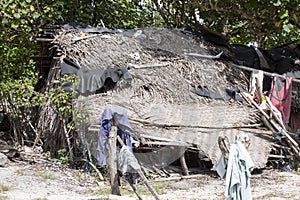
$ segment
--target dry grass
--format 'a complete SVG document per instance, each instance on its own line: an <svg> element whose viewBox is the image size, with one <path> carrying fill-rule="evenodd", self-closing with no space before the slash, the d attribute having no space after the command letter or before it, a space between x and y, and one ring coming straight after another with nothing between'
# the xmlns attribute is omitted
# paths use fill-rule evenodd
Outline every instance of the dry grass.
<svg viewBox="0 0 300 200"><path fill-rule="evenodd" d="M18 169L15 173L20 176L23 176L25 173L23 169Z"/></svg>
<svg viewBox="0 0 300 200"><path fill-rule="evenodd" d="M8 200L8 197L0 194L0 200Z"/></svg>
<svg viewBox="0 0 300 200"><path fill-rule="evenodd" d="M275 198L286 199L290 199L289 197L281 193L271 192L273 193L268 193L264 195L257 197L255 198L258 200L262 200Z"/></svg>
<svg viewBox="0 0 300 200"><path fill-rule="evenodd" d="M38 176L44 179L55 179L56 177L54 173L52 172L38 171L36 173L35 171L33 175Z"/></svg>
<svg viewBox="0 0 300 200"><path fill-rule="evenodd" d="M11 188L12 187L7 185L1 184L0 185L0 192L9 191Z"/></svg>

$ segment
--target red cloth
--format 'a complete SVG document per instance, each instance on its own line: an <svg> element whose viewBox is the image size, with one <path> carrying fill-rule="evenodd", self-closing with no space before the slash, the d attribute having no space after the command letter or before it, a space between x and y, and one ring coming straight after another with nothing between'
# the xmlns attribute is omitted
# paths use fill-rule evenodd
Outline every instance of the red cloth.
<svg viewBox="0 0 300 200"><path fill-rule="evenodd" d="M253 100L258 104L259 104L259 101L258 96L256 91L253 96Z"/></svg>
<svg viewBox="0 0 300 200"><path fill-rule="evenodd" d="M292 88L292 78L290 77L273 77L270 93L270 99L273 105L281 112L283 121L284 123L288 123L289 122L291 106Z"/></svg>

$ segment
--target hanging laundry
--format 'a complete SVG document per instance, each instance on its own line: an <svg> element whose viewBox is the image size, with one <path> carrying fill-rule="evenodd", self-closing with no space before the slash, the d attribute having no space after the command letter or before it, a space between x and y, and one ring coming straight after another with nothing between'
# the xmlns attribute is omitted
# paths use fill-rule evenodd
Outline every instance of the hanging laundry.
<svg viewBox="0 0 300 200"><path fill-rule="evenodd" d="M227 196L229 200L251 200L252 198L250 183L251 172L254 168L254 164L251 158L244 145L238 140L236 140L235 143L231 144L229 155L227 168L225 182L225 196Z"/></svg>
<svg viewBox="0 0 300 200"><path fill-rule="evenodd" d="M126 110L120 107L116 107L108 106L103 112L102 114L100 127L100 131L98 145L98 158L97 158L99 167L100 166L102 166L106 165L106 154L108 147L107 139L112 127L112 121L117 127L117 135L119 135L122 140L127 147L132 151L132 147L131 134L133 135L133 129L132 129L126 113ZM118 146L121 148L121 145Z"/></svg>
<svg viewBox="0 0 300 200"><path fill-rule="evenodd" d="M256 91L256 83L258 80L258 85L262 87L259 89L263 89L262 88L263 83L264 75L262 70L255 70L257 71L253 71L250 76L250 84L249 91L252 96L253 96ZM263 91L261 90L260 92L262 93Z"/></svg>
<svg viewBox="0 0 300 200"><path fill-rule="evenodd" d="M272 81L272 84L270 92L270 96L269 96L272 103L280 112L282 116L282 119L284 123L288 123L289 122L291 106L292 88L292 78L290 77L274 77Z"/></svg>

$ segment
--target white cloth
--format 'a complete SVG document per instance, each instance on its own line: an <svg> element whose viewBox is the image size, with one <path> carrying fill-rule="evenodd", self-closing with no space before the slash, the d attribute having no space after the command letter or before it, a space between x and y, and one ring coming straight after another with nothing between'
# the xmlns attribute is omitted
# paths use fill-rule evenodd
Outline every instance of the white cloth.
<svg viewBox="0 0 300 200"><path fill-rule="evenodd" d="M258 80L258 85L262 87L263 83L263 77L264 79L263 71L259 70L256 70L252 72L250 76L250 84L249 93L253 96L256 90L256 77Z"/></svg>
<svg viewBox="0 0 300 200"><path fill-rule="evenodd" d="M221 178L224 178L226 173L226 165L224 160L224 156L222 154L220 157L215 164L214 163L213 169L215 169L218 174Z"/></svg>
<svg viewBox="0 0 300 200"><path fill-rule="evenodd" d="M244 146L241 142L237 140L234 144L231 144L229 154L228 163L225 182L225 195L231 200L251 200L252 198L250 183L251 172L254 168L254 164L249 154Z"/></svg>

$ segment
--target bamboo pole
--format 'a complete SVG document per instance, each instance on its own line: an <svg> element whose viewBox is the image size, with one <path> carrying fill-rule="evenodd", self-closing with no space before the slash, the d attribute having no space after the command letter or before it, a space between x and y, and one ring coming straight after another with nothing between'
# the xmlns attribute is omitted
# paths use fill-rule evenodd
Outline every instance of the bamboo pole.
<svg viewBox="0 0 300 200"><path fill-rule="evenodd" d="M253 72L256 71L260 71L257 69L255 69L244 66L237 65L235 64L230 64L236 67L244 70ZM263 74L267 76L274 77L272 76L280 77L284 78L285 77L284 75L280 75L276 73L272 73L263 71ZM296 79L292 79L292 81L296 83L300 83L300 80Z"/></svg>
<svg viewBox="0 0 300 200"><path fill-rule="evenodd" d="M249 97L247 93L243 92L241 93L243 97L248 99L265 117L274 127L277 131L281 131L282 128L283 130L283 128L271 119L270 116L269 116L255 103L253 99L250 98L252 97ZM299 152L298 150L297 150L298 146L297 142L284 130L282 132L289 140L295 147L296 148L294 149Z"/></svg>

